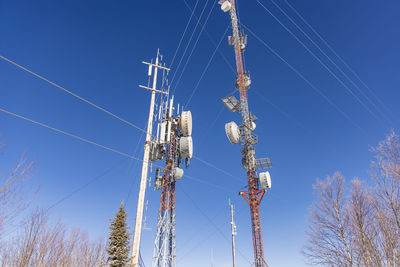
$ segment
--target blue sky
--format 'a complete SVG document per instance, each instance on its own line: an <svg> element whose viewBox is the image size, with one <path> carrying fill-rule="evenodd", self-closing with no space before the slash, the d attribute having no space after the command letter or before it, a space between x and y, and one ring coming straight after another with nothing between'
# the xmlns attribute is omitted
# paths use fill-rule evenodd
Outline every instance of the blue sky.
<svg viewBox="0 0 400 267"><path fill-rule="evenodd" d="M334 103L339 109L332 106L250 33L246 50L246 67L250 71L253 83L249 93L250 110L258 117L256 133L260 139L256 148L258 157L271 156L274 166L271 172L273 187L263 201L261 208L265 256L270 266L306 266L300 251L305 241L306 220L309 208L314 198L312 186L316 178L323 178L339 169L347 178L358 177L368 180L369 164L374 155L369 150L392 129L399 129L400 35L398 11L400 7L399 1L365 1L327 0L289 1L351 67L379 99L360 83L293 12L283 0L275 0L326 52L371 100L372 104L298 31L270 0L259 0L334 72L371 112L364 107L263 8L255 1L239 1L240 20ZM51 1L47 0L29 1L1 0L0 5L0 54L20 64L143 128L146 124L150 94L136 85L147 83L147 69L140 61L153 59L159 47L168 66L191 14L182 1ZM186 173L207 183L201 183L184 177L177 186L177 213L176 239L177 266L206 266L211 264L211 248L214 256L214 266L230 266L230 232L228 198L236 205L238 266L249 266L252 256L249 207L237 194L246 183L245 171L241 168L239 147L230 145L225 135L224 123L234 120L239 123L240 117L224 108L220 99L233 92L235 76L229 65L234 66L234 53L224 37L219 50L228 59L229 66L220 54L216 53L188 107L193 113L194 154L237 177L233 178L194 159ZM94 178L98 179L52 209L53 221L62 220L65 224L86 229L92 238L106 237L110 220L123 199L126 203L132 232L139 182L140 164L116 154L2 113L0 117L0 132L9 144L3 152L0 165L2 172L16 160L24 150L36 162L32 185L42 187L34 205L48 207ZM0 64L0 108L16 113L124 152L142 157L143 140L140 131L121 122L2 60ZM186 103L216 47L203 32L175 92L176 103ZM159 193L150 188L147 192L148 206L146 213L148 230L143 231L141 251L147 266L151 266ZM215 42L220 40L229 22L229 16L221 11L216 3L205 28ZM192 19L172 69L173 74L196 23ZM206 2L207 6L201 19L204 23L214 1L199 1L195 14L199 17ZM182 64L191 50L201 27L197 28ZM193 8L196 0L186 0ZM177 78L182 73L182 66L177 71ZM384 116L376 110L374 104L383 112ZM339 110L352 119L347 119Z"/></svg>

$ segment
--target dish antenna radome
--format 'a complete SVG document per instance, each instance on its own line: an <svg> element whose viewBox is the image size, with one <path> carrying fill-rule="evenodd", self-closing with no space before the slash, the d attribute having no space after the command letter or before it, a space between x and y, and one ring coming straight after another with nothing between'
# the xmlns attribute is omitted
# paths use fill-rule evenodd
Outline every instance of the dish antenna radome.
<svg viewBox="0 0 400 267"><path fill-rule="evenodd" d="M179 125L183 136L190 136L192 133L192 116L190 111L183 111L180 117L179 121Z"/></svg>
<svg viewBox="0 0 400 267"><path fill-rule="evenodd" d="M227 123L225 124L225 128L226 134L228 138L232 145L233 144L237 144L240 140L240 129L236 123L232 121L232 122Z"/></svg>

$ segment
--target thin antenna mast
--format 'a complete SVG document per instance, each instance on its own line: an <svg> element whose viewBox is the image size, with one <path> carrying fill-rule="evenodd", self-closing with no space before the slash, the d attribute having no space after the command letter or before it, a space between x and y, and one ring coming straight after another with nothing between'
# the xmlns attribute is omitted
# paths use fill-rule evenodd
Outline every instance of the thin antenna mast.
<svg viewBox="0 0 400 267"><path fill-rule="evenodd" d="M233 204L230 203L230 200L229 202L231 214L231 222L232 240L232 251L233 267L236 267L235 256L235 244L236 226L234 220L234 208Z"/></svg>
<svg viewBox="0 0 400 267"><path fill-rule="evenodd" d="M141 62L149 66L148 76L152 76L152 69L154 66L153 83L152 88L145 86L139 85L139 87L144 88L151 91L151 98L146 137L143 160L140 185L138 199L136 218L134 235L132 249L132 266L137 267L139 263L139 257L140 259L139 251L140 247L141 235L143 223L143 214L145 195L147 180L150 149L151 140L153 124L155 97L156 92L167 94L166 92L156 89L157 81L157 73L159 68L169 71L169 69L159 65L159 51L157 51L157 55L156 59L155 64L145 62Z"/></svg>
<svg viewBox="0 0 400 267"><path fill-rule="evenodd" d="M228 138L232 144L240 143L242 146L241 152L242 156L242 166L247 170L248 186L248 191L243 191L239 193L246 201L250 207L254 253L254 267L265 267L264 253L262 237L260 214L260 208L261 201L267 189L260 189L260 186L270 188L271 185L269 172L260 173L257 178L257 170L271 167L270 158L256 159L254 146L258 141L257 136L253 133L256 126L254 122L257 118L253 114L249 112L247 96L247 90L250 88L251 80L244 69L242 54L247 43L247 35L241 34L238 27L238 20L235 7L235 0L220 0L221 8L224 12L229 12L231 20L233 35L229 37L228 42L234 47L237 72L237 78L235 84L240 93L240 102L234 96L230 96L222 100L225 105L233 112L239 111L241 113L242 123L239 128L235 122L226 123L225 128Z"/></svg>

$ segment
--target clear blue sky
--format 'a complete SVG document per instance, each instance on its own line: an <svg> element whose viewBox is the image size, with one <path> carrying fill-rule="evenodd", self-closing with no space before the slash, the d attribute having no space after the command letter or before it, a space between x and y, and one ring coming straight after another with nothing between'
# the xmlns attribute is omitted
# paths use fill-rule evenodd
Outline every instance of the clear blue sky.
<svg viewBox="0 0 400 267"><path fill-rule="evenodd" d="M265 255L269 265L282 267L305 266L300 250L305 241L306 219L309 207L314 199L312 185L317 177L323 178L339 169L346 177L368 178L369 163L374 157L369 150L392 129L399 130L400 38L399 1L327 0L289 1L357 73L379 98L385 107L329 52L332 58L386 115L387 121L326 58L322 59L380 120L374 117L283 28L254 0L239 2L240 20L298 70L353 120L347 119L250 34L246 51L246 64L254 81L248 95L250 108L258 118L256 133L259 137L257 152L258 157L271 156L274 166L271 171L273 187L263 201L261 209ZM147 69L141 64L141 60L151 60L158 47L169 65L190 14L183 1L92 1L23 1L1 0L0 5L0 54L7 57L130 121L142 127L146 125L150 93L136 86L146 83ZM242 183L193 159L187 173L217 187L183 178L177 185L176 236L177 266L209 266L212 248L215 266L230 266L231 255L228 198L236 205L238 266L248 266L253 258L248 205L236 194L246 183L245 171L241 168L239 147L230 145L225 136L224 123L234 120L239 123L239 116L226 110L220 100L233 90L235 76L218 52L199 86L189 107L193 115L194 154L237 176ZM1 156L1 170L16 160L23 151L37 163L31 184L42 187L34 205L48 207L107 170L113 168L93 183L52 209L52 218L87 230L92 238L107 236L109 222L121 201L125 200L132 232L136 209L140 164L113 153L2 113L0 117L0 132L9 144ZM0 107L5 109L127 153L133 154L139 141L138 157L142 157L141 132L103 113L4 61L0 61ZM186 103L215 48L203 32L176 91L176 101L182 104ZM159 193L150 188L147 192L148 206L146 213L148 230L144 230L141 250L147 266L151 265ZM217 43L229 23L229 17L215 5L205 28ZM259 0L269 9L321 58L321 54L269 0ZM225 38L219 49L234 67L234 55ZM301 26L311 32L282 0L275 0ZM195 24L195 20L190 24L177 58L179 60ZM204 21L214 1L210 0L202 17ZM200 1L196 13L198 17L206 1ZM312 35L326 52L326 47ZM189 5L194 6L195 0L188 0ZM198 34L198 28L189 50Z"/></svg>

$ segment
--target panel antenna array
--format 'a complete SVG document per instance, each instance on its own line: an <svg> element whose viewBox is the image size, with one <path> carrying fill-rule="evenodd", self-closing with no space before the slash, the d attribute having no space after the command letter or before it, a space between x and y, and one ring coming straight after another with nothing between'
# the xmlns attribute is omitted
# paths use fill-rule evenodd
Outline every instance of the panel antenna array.
<svg viewBox="0 0 400 267"><path fill-rule="evenodd" d="M144 62L149 68L148 72L149 82L153 77L153 87L139 85L139 87L152 91L151 99L142 170L142 174L138 198L138 203L132 251L132 266L135 267L139 266L140 253L139 253L141 234L143 223L143 212L149 162L155 162L165 159L165 167L156 169L155 173L154 188L161 191L160 203L153 257L152 266L157 267L175 267L175 183L182 178L184 171L180 168L183 163L188 167L190 159L193 155L193 143L191 135L192 131L192 117L190 111L185 111L179 112L179 104L176 110L173 105L174 97L170 97L167 77L169 70L160 62L162 58L157 51L156 64ZM160 89L156 89L157 81L157 73L160 68L163 72L162 85ZM161 93L160 99L156 106L155 99L155 93ZM156 125L156 135L152 134L154 120Z"/></svg>

